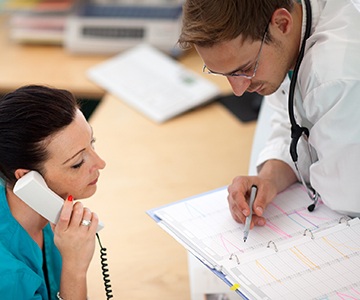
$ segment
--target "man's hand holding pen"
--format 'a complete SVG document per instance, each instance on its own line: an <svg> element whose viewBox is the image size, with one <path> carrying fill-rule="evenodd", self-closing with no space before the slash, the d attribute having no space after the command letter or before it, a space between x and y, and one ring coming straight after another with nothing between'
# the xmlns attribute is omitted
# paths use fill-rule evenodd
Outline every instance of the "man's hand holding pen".
<svg viewBox="0 0 360 300"><path fill-rule="evenodd" d="M228 188L228 201L231 214L235 221L245 224L246 222L246 218L250 215L252 210L252 216L248 221L250 221L249 228L250 230L255 226L264 226L266 222L265 218L262 216L268 204L273 200L277 193L276 189L272 182L257 176L239 176L234 179L232 183ZM254 199L252 208L251 210L249 204L251 191L253 186L257 187L256 190L256 195Z"/></svg>

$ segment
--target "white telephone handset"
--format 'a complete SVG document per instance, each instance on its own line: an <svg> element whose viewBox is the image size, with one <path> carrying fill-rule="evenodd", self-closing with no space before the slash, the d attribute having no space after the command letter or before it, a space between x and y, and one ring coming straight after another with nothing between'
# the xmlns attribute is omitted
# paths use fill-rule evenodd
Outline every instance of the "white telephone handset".
<svg viewBox="0 0 360 300"><path fill-rule="evenodd" d="M43 178L38 172L34 171L30 171L18 180L15 185L13 190L15 194L33 209L41 215L52 223L57 224L59 217L64 201L64 200L50 189ZM101 230L104 226L100 220L99 222L97 232Z"/></svg>

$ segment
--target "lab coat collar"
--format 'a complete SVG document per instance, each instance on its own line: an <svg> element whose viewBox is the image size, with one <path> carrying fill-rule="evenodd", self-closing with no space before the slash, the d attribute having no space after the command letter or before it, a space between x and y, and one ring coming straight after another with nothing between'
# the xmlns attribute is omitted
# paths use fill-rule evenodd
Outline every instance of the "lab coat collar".
<svg viewBox="0 0 360 300"><path fill-rule="evenodd" d="M321 9L320 10L320 0L310 0L310 3L312 11L312 23L311 34L313 33L319 21L320 17ZM302 26L301 37L300 46L299 50L300 50L305 33L306 29L306 20L307 12L306 12L304 0L301 0L301 2L303 9ZM323 1L321 1L321 2L325 2ZM322 7L324 6L323 4Z"/></svg>

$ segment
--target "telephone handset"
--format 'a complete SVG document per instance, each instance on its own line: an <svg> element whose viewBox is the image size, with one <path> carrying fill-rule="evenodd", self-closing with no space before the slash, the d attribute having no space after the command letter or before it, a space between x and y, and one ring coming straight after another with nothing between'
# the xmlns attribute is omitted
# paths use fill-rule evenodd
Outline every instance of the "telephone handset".
<svg viewBox="0 0 360 300"><path fill-rule="evenodd" d="M15 194L33 209L41 215L55 225L58 221L59 217L64 201L64 200L50 189L43 178L38 172L34 171L30 171L18 180L15 185L13 190ZM100 220L96 231L98 232L104 227L103 223Z"/></svg>
<svg viewBox="0 0 360 300"><path fill-rule="evenodd" d="M19 198L45 218L52 223L56 224L58 221L60 213L64 203L64 200L49 188L41 175L35 171L30 171L18 180L14 186L13 191ZM96 235L100 246L102 270L105 289L105 292L108 300L113 297L111 287L107 266L106 249L102 245L98 233ZM100 220L96 231L99 232L104 226L103 224Z"/></svg>

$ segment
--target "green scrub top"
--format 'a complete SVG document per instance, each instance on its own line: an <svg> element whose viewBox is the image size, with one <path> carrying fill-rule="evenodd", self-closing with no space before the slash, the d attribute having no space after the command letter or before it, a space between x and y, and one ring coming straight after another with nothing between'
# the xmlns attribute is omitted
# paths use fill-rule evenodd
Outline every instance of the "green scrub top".
<svg viewBox="0 0 360 300"><path fill-rule="evenodd" d="M56 295L60 287L60 280L62 260L59 252L54 243L54 237L49 223L43 230L44 241L43 252L36 243L12 215L7 202L4 184L0 183L0 298L8 300L12 299L17 300L21 299L25 300L29 299L57 299Z"/></svg>

